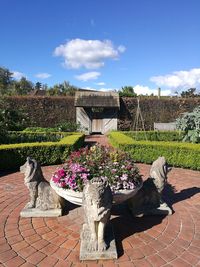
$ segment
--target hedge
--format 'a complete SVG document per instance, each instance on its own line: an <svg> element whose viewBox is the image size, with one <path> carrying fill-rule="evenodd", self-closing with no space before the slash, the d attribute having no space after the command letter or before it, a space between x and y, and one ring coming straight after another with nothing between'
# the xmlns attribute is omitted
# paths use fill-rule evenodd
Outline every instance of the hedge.
<svg viewBox="0 0 200 267"><path fill-rule="evenodd" d="M23 143L42 142L57 142L62 138L68 135L70 135L73 133L57 132L53 132L49 133L45 132L33 132L15 131L9 131L3 136L1 136L0 140L0 144L12 144Z"/></svg>
<svg viewBox="0 0 200 267"><path fill-rule="evenodd" d="M175 141L179 142L182 141L185 135L185 133L181 131L145 131L137 131L139 132L133 131L129 131L127 132L123 132L128 136L138 141L142 140L155 141Z"/></svg>
<svg viewBox="0 0 200 267"><path fill-rule="evenodd" d="M115 147L119 148L130 153L133 158L136 162L151 163L155 160L160 156L164 156L169 164L173 166L193 169L196 170L200 170L200 144L182 143L174 142L152 141L137 141L121 132L110 132L109 137L110 143Z"/></svg>
<svg viewBox="0 0 200 267"><path fill-rule="evenodd" d="M0 170L7 170L16 169L20 167L25 162L27 157L29 156L39 161L41 165L46 165L59 164L65 161L68 156L71 150L75 150L82 146L84 142L84 134L80 133L73 133L72 135L66 136L57 142L25 143L18 144L0 145Z"/></svg>

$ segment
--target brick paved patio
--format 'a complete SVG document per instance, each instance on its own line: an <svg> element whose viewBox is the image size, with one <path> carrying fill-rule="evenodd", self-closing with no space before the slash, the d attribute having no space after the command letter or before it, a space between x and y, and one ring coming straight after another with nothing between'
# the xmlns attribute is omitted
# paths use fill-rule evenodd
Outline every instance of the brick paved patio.
<svg viewBox="0 0 200 267"><path fill-rule="evenodd" d="M117 260L84 262L79 262L79 232L83 221L82 216L82 208L70 205L67 212L63 217L57 218L20 218L19 213L28 200L28 191L24 185L23 180L23 175L18 172L9 174L4 174L0 179L0 266L11 266L15 267L20 266L26 267L37 266L90 266L110 266L108 267L116 266L120 267L137 266L145 267L150 266L163 266L167 267L172 266L179 266L183 267L190 266L200 266L200 172L174 168L169 174L169 183L174 187L175 193L169 185L165 192L165 197L172 206L174 211L173 215L168 217L150 216L143 218L133 218L125 205L118 206L113 208L111 220L113 224L115 233L119 257ZM49 179L56 166L43 167L44 176ZM150 166L142 164L138 164L142 174L147 177L149 172Z"/></svg>

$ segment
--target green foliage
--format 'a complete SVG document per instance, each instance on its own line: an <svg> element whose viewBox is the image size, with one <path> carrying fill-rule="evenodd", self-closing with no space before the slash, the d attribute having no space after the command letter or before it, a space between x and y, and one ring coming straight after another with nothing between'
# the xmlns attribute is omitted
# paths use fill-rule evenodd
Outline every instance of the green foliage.
<svg viewBox="0 0 200 267"><path fill-rule="evenodd" d="M64 121L66 122L61 122L56 125L56 127L29 127L23 130L25 132L44 132L48 133L53 132L75 132L79 130L80 126L80 124L76 124L75 122L69 121Z"/></svg>
<svg viewBox="0 0 200 267"><path fill-rule="evenodd" d="M47 94L51 96L63 95L67 95L74 96L76 91L78 90L78 88L70 84L69 82L65 81L64 82L59 84L55 84L53 87L49 88L48 89Z"/></svg>
<svg viewBox="0 0 200 267"><path fill-rule="evenodd" d="M9 94L10 87L12 83L12 74L7 68L1 67L0 68L0 94L2 95Z"/></svg>
<svg viewBox="0 0 200 267"><path fill-rule="evenodd" d="M180 143L175 142L151 141L137 141L126 135L121 132L110 132L109 137L110 141L113 146L121 149L130 153L130 154L135 161L145 163L151 163L155 160L160 156L164 156L169 164L174 166L186 168L190 168L196 170L200 170L200 144Z"/></svg>
<svg viewBox="0 0 200 267"><path fill-rule="evenodd" d="M119 96L124 97L137 97L137 95L134 91L134 88L131 86L126 86L122 87L122 88L119 92Z"/></svg>
<svg viewBox="0 0 200 267"><path fill-rule="evenodd" d="M183 139L184 143L185 141L189 142L198 143L200 142L200 106L198 106L191 112L184 113L181 117L176 120L176 125L177 129L179 129L185 132L185 135Z"/></svg>
<svg viewBox="0 0 200 267"><path fill-rule="evenodd" d="M0 144L10 144L23 143L42 142L47 142L51 141L52 142L56 142L58 141L65 136L69 135L71 133L54 132L56 133L50 132L52 133L40 132L31 132L25 131L27 132L21 131L9 131L5 134L4 138L0 138Z"/></svg>
<svg viewBox="0 0 200 267"><path fill-rule="evenodd" d="M80 129L80 124L75 123L75 122L66 121L64 122L60 122L60 123L56 125L57 130L64 132L74 132Z"/></svg>
<svg viewBox="0 0 200 267"><path fill-rule="evenodd" d="M49 133L56 132L60 131L56 128L48 127L28 127L24 129L23 132L27 132L40 133Z"/></svg>
<svg viewBox="0 0 200 267"><path fill-rule="evenodd" d="M4 98L0 98L0 129L5 130L3 131L14 130L20 130L26 127L26 115L23 111L15 109L15 107L12 107L7 104L5 100L4 102Z"/></svg>
<svg viewBox="0 0 200 267"><path fill-rule="evenodd" d="M142 140L146 140L146 137L148 141L174 141L181 142L184 136L184 132L178 131L141 131L135 132L137 131L129 131L127 132L123 132L128 136L129 136L134 139L138 141Z"/></svg>
<svg viewBox="0 0 200 267"><path fill-rule="evenodd" d="M185 98L189 98L198 97L200 96L200 93L196 93L196 88L191 88L185 91L182 91L181 96L181 97Z"/></svg>
<svg viewBox="0 0 200 267"><path fill-rule="evenodd" d="M2 145L0 147L0 170L5 170L16 169L25 162L27 157L29 156L39 161L41 165L46 165L59 164L65 161L71 151L77 149L83 145L84 141L84 135L80 133L76 133L69 136L63 137L60 141L56 142L29 143L18 144Z"/></svg>

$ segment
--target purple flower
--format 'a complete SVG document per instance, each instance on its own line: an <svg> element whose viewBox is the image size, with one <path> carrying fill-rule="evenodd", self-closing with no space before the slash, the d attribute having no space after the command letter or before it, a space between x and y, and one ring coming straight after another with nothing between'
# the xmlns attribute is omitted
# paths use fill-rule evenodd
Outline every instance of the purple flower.
<svg viewBox="0 0 200 267"><path fill-rule="evenodd" d="M128 179L128 175L127 174L123 174L120 178L122 181L126 181Z"/></svg>

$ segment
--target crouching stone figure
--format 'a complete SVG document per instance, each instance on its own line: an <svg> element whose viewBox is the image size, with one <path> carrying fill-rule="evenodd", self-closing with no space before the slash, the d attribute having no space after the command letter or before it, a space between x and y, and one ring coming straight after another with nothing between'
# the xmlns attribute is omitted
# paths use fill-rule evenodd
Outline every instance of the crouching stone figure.
<svg viewBox="0 0 200 267"><path fill-rule="evenodd" d="M30 200L26 205L24 209L28 210L36 208L36 209L44 211L52 209L61 209L61 199L50 186L48 181L46 181L44 177L39 163L35 160L28 157L26 162L25 163L25 164L20 167L20 172L24 174L24 183L28 188L30 195Z"/></svg>
<svg viewBox="0 0 200 267"><path fill-rule="evenodd" d="M158 159L154 161L150 170L150 176L145 182L144 180L143 186L134 197L129 200L129 207L131 211L134 216L140 217L144 215L157 215L161 214L170 215L172 214L172 211L168 206L163 200L162 197L162 193L165 186L167 182L167 175L168 173L171 169L168 165L164 157L159 157Z"/></svg>
<svg viewBox="0 0 200 267"><path fill-rule="evenodd" d="M110 187L107 182L103 182L100 178L93 178L92 180L88 181L84 188L83 193L83 199L84 219L84 223L82 232L81 239L87 239L87 251L104 251L107 249L107 245L105 241L105 228L110 218L110 212L112 205L112 193Z"/></svg>

